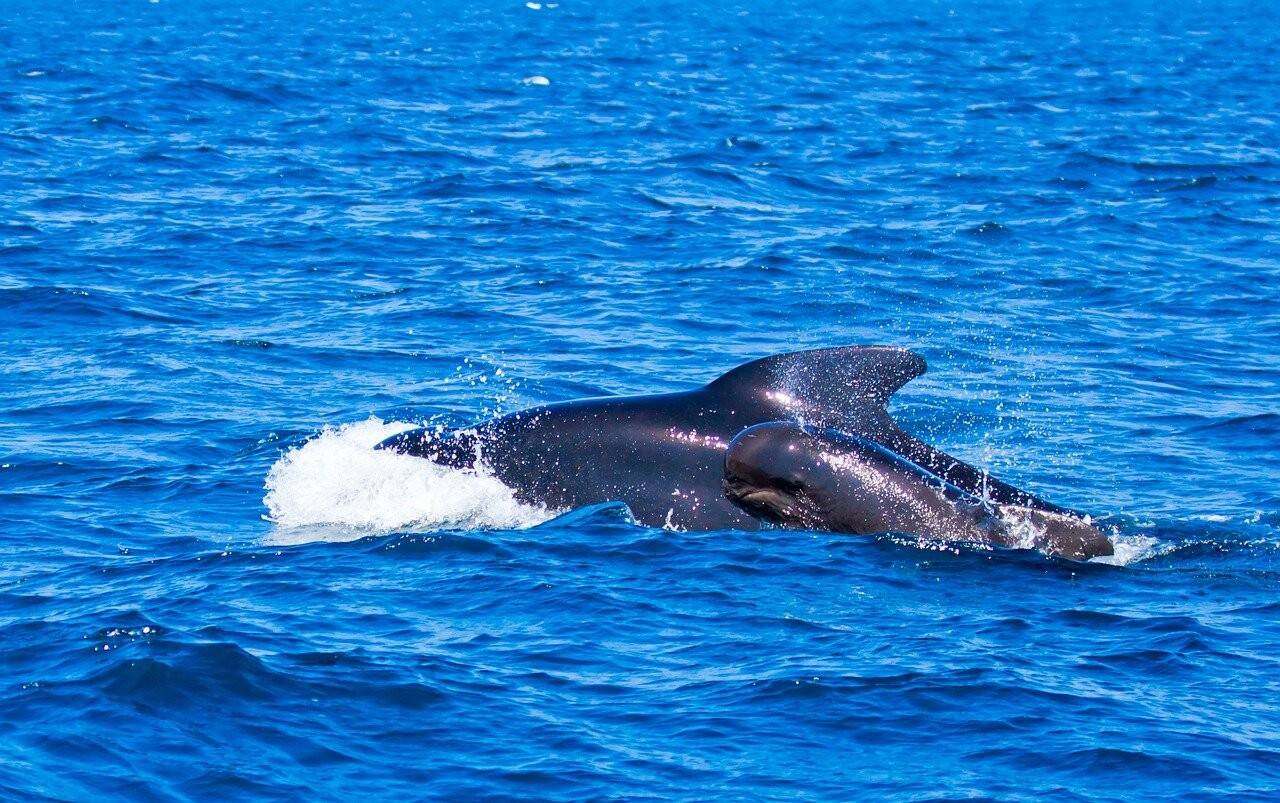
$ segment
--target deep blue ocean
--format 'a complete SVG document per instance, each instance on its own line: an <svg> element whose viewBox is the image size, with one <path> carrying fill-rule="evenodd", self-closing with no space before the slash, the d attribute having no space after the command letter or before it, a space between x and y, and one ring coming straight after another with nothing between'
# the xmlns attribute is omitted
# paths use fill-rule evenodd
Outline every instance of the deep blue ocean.
<svg viewBox="0 0 1280 803"><path fill-rule="evenodd" d="M1276 799L1280 780L1280 7L1264 2L718 2L132 1L0 3L0 799L1018 799ZM464 424L551 400L695 388L745 360L800 348L873 343L912 347L931 367L893 399L895 418L926 440L1058 503L1087 511L1118 535L1117 557L1088 563L885 537L790 531L682 532L636 526L616 503L559 514L519 504L498 481L370 448L413 422Z"/></svg>

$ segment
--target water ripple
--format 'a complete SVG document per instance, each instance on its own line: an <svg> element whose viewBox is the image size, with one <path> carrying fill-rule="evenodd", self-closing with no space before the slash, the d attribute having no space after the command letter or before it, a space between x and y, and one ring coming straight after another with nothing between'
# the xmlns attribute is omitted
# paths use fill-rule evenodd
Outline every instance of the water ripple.
<svg viewBox="0 0 1280 803"><path fill-rule="evenodd" d="M1266 5L1071 2L1061 7L732 2L577 4L144 3L126 10L99 3L25 5L0 35L0 508L6 513L0 545L0 797L595 799L794 797L842 799L1273 797L1280 784L1275 677L1280 549L1280 287L1275 250L1280 183L1275 81L1280 21ZM943 448L1117 529L1117 566L925 541L904 534L867 538L789 531L682 533L638 527L617 503L564 512L522 507L500 483L396 461L369 448L392 422L460 425L547 400L695 387L736 363L777 350L882 341L920 350L931 369L892 402L900 422Z"/></svg>

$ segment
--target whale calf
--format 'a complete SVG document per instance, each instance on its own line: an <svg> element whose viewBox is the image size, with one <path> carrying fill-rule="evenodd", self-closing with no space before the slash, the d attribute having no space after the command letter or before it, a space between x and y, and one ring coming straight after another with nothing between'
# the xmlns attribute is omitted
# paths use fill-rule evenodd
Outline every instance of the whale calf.
<svg viewBox="0 0 1280 803"><path fill-rule="evenodd" d="M1113 546L1103 533L1079 515L1010 503L998 504L962 489L875 442L834 430L823 430L793 422L773 422L749 427L732 440L724 458L724 489L727 497L750 514L787 527L861 534L903 532L938 539L1034 548L1046 553L1080 560L1113 554Z"/></svg>
<svg viewBox="0 0 1280 803"><path fill-rule="evenodd" d="M656 395L584 399L531 408L474 426L445 432L430 428L411 430L384 441L377 447L418 456L455 468L483 468L513 489L518 500L559 510L616 500L626 503L640 524L692 530L759 529L762 518L733 501L725 492L725 458L732 440L750 426L777 421L800 421L824 429L833 429L877 445L961 491L994 503L1047 514L1072 515L1068 511L999 480L919 440L896 425L884 406L895 391L925 371L925 360L907 349L882 346L850 346L780 354L745 363L697 389Z"/></svg>

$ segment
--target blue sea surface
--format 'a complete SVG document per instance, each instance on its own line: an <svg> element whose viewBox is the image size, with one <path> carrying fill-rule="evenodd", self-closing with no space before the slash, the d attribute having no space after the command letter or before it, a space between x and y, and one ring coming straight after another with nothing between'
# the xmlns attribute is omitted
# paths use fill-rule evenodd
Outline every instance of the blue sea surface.
<svg viewBox="0 0 1280 803"><path fill-rule="evenodd" d="M536 2L4 0L0 20L0 799L434 799L1276 799L1280 788L1280 8L1271 3L1130 1ZM931 367L893 399L892 414L927 441L1055 502L1090 512L1120 543L1110 562L1073 563L1032 552L801 531L685 532L636 526L617 503L566 512L521 505L497 481L370 448L416 422L463 424L548 401L695 388L744 360L801 348L867 343L909 346Z"/></svg>

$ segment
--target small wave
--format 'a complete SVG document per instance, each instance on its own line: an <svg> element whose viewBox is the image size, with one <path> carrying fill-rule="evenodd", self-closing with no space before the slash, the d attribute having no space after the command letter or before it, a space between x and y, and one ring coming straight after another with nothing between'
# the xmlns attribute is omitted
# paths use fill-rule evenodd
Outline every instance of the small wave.
<svg viewBox="0 0 1280 803"><path fill-rule="evenodd" d="M1221 418L1190 427L1186 431L1190 433L1211 433L1224 432L1253 437L1274 438L1280 435L1280 414L1269 412Z"/></svg>
<svg viewBox="0 0 1280 803"><path fill-rule="evenodd" d="M1010 230L1006 227L993 221L986 221L979 225L968 229L966 233L975 237L1003 237L1011 234Z"/></svg>
<svg viewBox="0 0 1280 803"><path fill-rule="evenodd" d="M372 418L322 431L318 436L283 454L270 469L265 480L267 519L277 525L268 540L274 544L294 544L320 540L341 541L400 530L527 528L552 517L552 511L519 503L510 488L486 473L446 468L421 458L373 449L376 444L415 425Z"/></svg>

